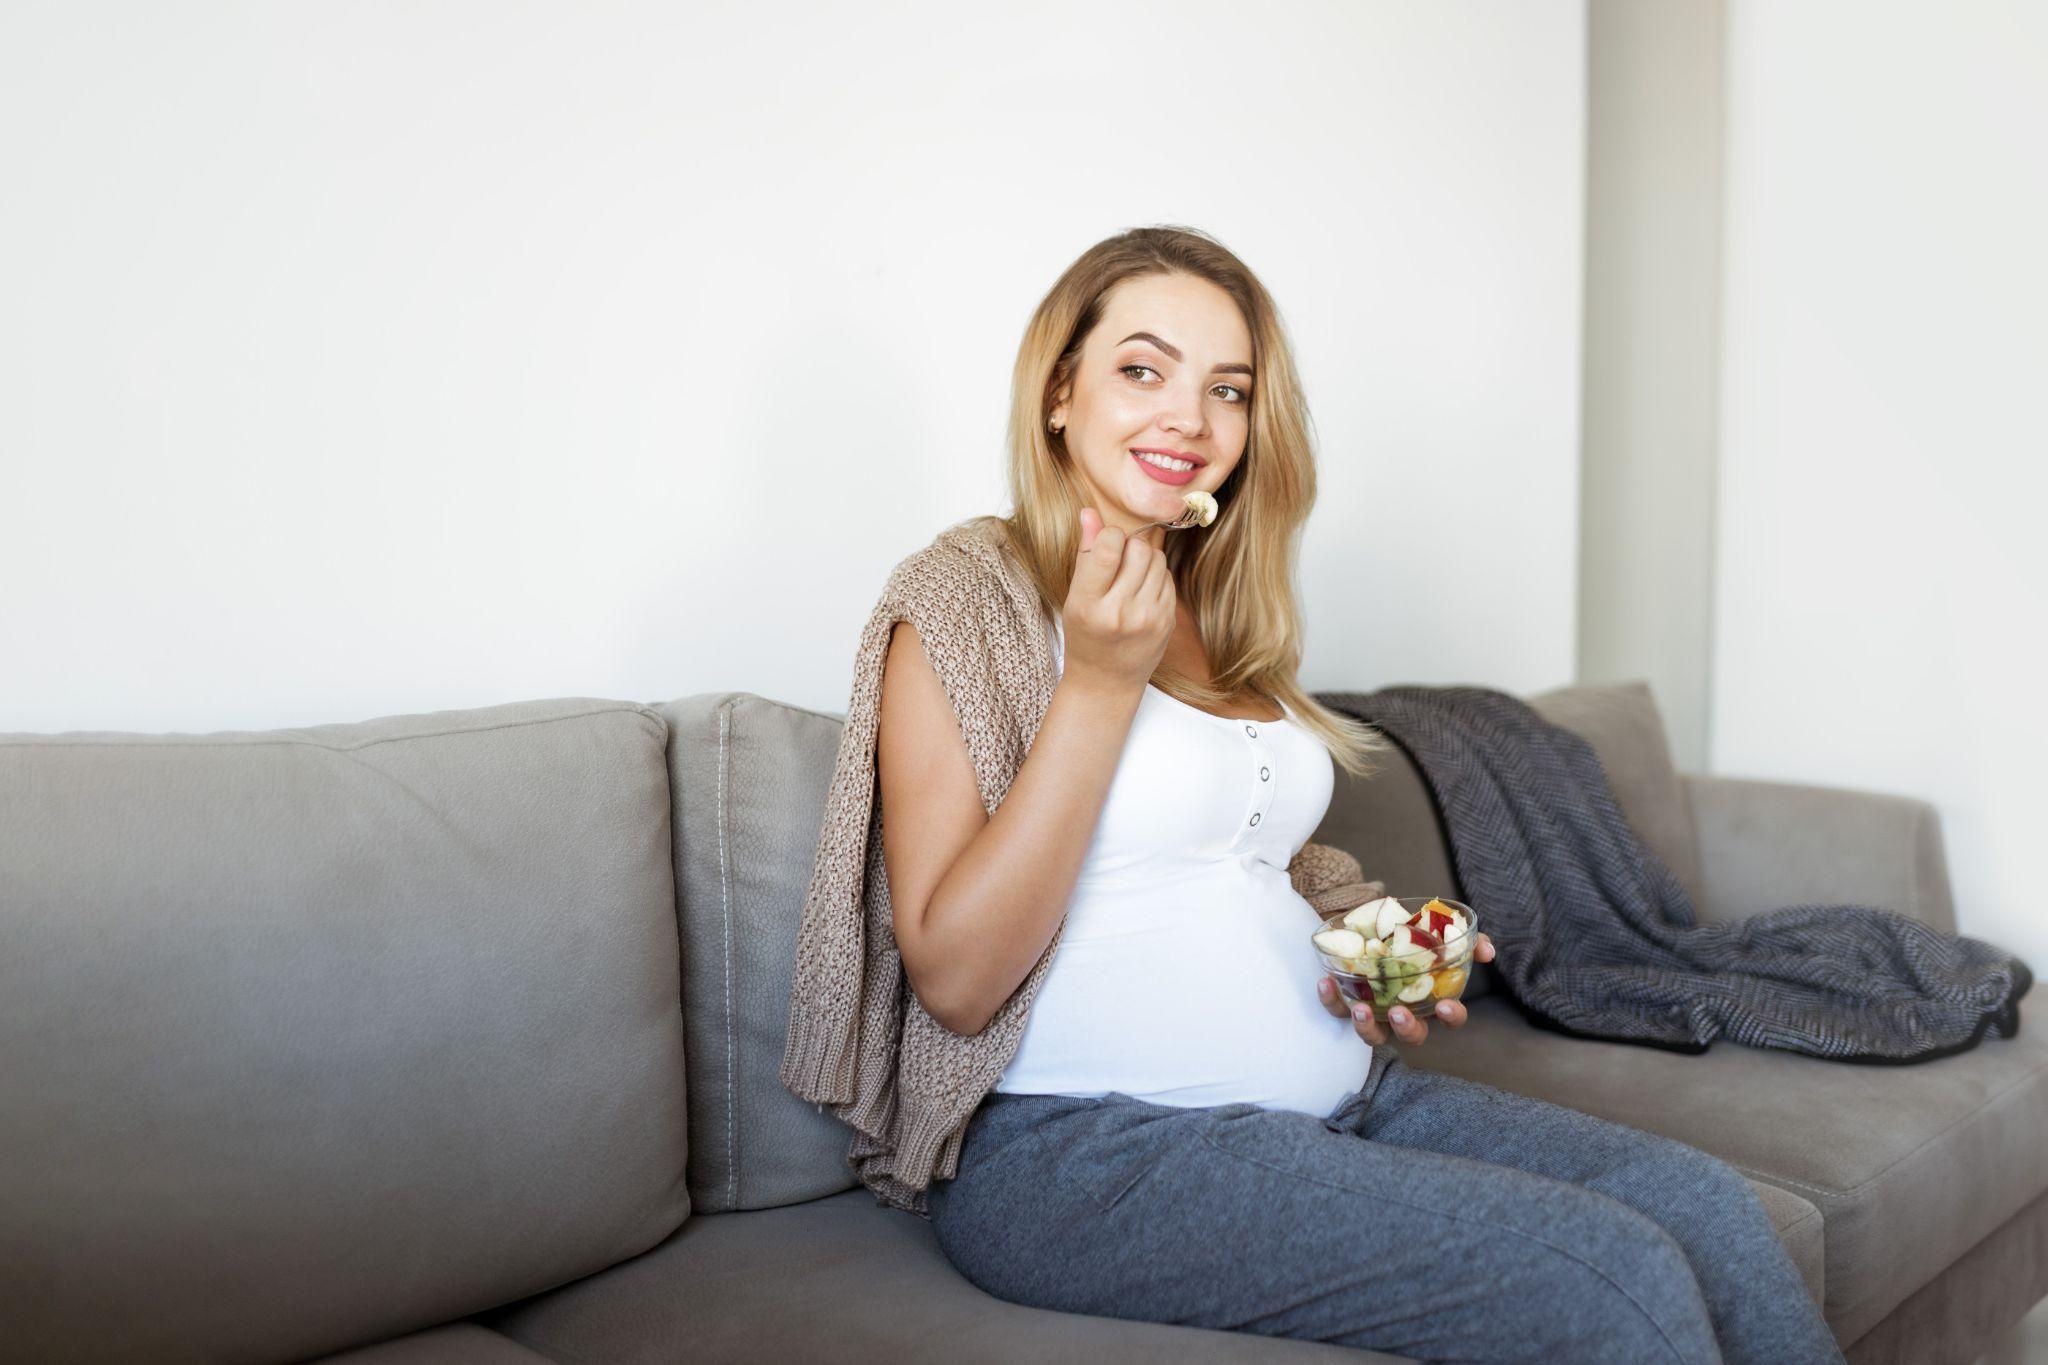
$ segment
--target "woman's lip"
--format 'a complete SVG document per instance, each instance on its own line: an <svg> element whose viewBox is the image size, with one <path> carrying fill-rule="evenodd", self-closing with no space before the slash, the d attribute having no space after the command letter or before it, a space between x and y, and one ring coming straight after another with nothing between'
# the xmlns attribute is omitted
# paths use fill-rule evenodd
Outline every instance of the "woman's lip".
<svg viewBox="0 0 2048 1365"><path fill-rule="evenodd" d="M1176 486L1181 486L1193 481L1200 472L1200 465L1183 471L1169 470L1141 459L1137 453L1133 452L1131 458L1151 477L1160 482Z"/></svg>
<svg viewBox="0 0 2048 1365"><path fill-rule="evenodd" d="M1193 464L1199 468L1208 462L1204 458L1189 452L1184 452L1171 448L1129 448L1133 454L1149 453Z"/></svg>

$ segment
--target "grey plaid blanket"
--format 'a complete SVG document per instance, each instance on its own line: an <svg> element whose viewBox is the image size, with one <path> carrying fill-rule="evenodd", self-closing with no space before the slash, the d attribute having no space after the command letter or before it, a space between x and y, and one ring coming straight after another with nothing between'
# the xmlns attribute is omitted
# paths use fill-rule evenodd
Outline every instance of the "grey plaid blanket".
<svg viewBox="0 0 2048 1365"><path fill-rule="evenodd" d="M1797 903L1732 924L1700 924L1678 879L1626 826L1592 746L1507 693L1469 686L1395 686L1368 693L1317 693L1317 701L1368 722L1409 755L1431 791L1449 845L1459 899L1473 906L1496 948L1495 979L1534 1025L1566 1034L1700 1053L1717 1037L1847 1061L1894 1064L1924 1061L1974 1047L1993 1025L2008 1039L2019 1032L2018 1001L2033 981L2026 962L1981 940L1935 930L1897 911L1861 905Z"/></svg>

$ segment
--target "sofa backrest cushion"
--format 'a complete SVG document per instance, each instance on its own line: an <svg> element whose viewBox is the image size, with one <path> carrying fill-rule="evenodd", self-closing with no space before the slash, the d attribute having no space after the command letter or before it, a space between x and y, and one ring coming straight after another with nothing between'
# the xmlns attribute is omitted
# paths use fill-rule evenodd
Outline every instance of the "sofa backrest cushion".
<svg viewBox="0 0 2048 1365"><path fill-rule="evenodd" d="M38 1361L295 1359L428 1327L580 1278L654 1246L686 1219L686 1116L664 721L656 710L621 701L570 698L260 733L0 735L0 1283L7 1285L7 1352Z"/></svg>
<svg viewBox="0 0 2048 1365"><path fill-rule="evenodd" d="M844 717L798 708L742 691L688 696L661 707L674 737L670 753L684 974L683 991L691 1128L689 1183L694 1211L706 1213L773 1207L821 1197L858 1184L847 1158L851 1130L833 1114L799 1099L780 1083L796 935L807 894Z"/></svg>

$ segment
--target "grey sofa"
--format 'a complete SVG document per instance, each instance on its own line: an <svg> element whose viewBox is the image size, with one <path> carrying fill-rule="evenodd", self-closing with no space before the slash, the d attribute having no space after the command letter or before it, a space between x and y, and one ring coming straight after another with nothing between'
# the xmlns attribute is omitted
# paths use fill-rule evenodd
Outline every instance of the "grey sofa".
<svg viewBox="0 0 2048 1365"><path fill-rule="evenodd" d="M950 1269L922 1219L878 1205L847 1170L843 1127L777 1084L791 948L841 717L722 692L658 704L567 698L262 733L0 735L0 1358L29 1361L897 1361L1401 1360L1322 1344L1030 1309L988 1297ZM1465 1029L1440 1029L1408 1059L1690 1141L1748 1173L1852 1361L1965 1365L2048 1291L2048 1038L2036 1027L1921 1066L1858 1066L1719 1042L1701 1057L1569 1038L1530 1027L1482 967ZM1706 917L1726 920L1801 899L1882 904L1950 929L1954 916L1934 810L1916 799L1676 773L1648 687L1636 683L1545 692L1532 705L1593 741L1633 828L1678 872ZM1349 849L1397 895L1450 890L1447 856L1418 775L1398 758L1368 783L1344 776L1318 839Z"/></svg>

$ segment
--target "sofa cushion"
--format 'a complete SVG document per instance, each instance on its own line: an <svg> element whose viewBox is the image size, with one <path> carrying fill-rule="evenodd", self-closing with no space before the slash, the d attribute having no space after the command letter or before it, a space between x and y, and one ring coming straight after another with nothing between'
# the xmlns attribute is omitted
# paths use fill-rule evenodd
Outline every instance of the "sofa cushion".
<svg viewBox="0 0 2048 1365"><path fill-rule="evenodd" d="M476 1320L552 1358L623 1365L779 1361L888 1361L893 1365L1034 1362L1056 1365L1101 1361L1128 1363L1329 1361L1333 1365L1404 1365L1405 1357L1320 1343L1038 1309L997 1299L971 1284L946 1260L926 1219L879 1204L867 1189L775 1209L694 1217L662 1245L626 1263L520 1304L477 1316Z"/></svg>
<svg viewBox="0 0 2048 1365"><path fill-rule="evenodd" d="M1685 1141L1719 1157L1752 1178L1793 1192L1820 1209L1824 1219L1826 1315L1839 1340L1849 1344L2048 1187L2048 1035L2024 1022L2038 986L2021 1001L2022 1029L2013 1039L1990 1036L1969 1051L1910 1065L1853 1064L1719 1040L1697 1056L1603 1040L1573 1038L1534 1028L1503 993L1474 1005L1465 1027L1432 1031L1426 1045L1403 1052L1410 1064L1475 1079Z"/></svg>
<svg viewBox="0 0 2048 1365"><path fill-rule="evenodd" d="M0 735L0 1280L13 1288L5 1348L34 1360L292 1359L429 1327L598 1269L659 1243L686 1215L683 1065L664 723L656 711L625 702L571 698L259 733Z"/></svg>
<svg viewBox="0 0 2048 1365"><path fill-rule="evenodd" d="M683 1003L690 1084L689 1190L698 1213L765 1208L812 1199L858 1183L847 1156L852 1131L832 1113L797 1099L778 1079L787 1029L794 947L824 816L824 807L844 720L738 691L683 697L660 708L673 734L670 755L683 957Z"/></svg>

